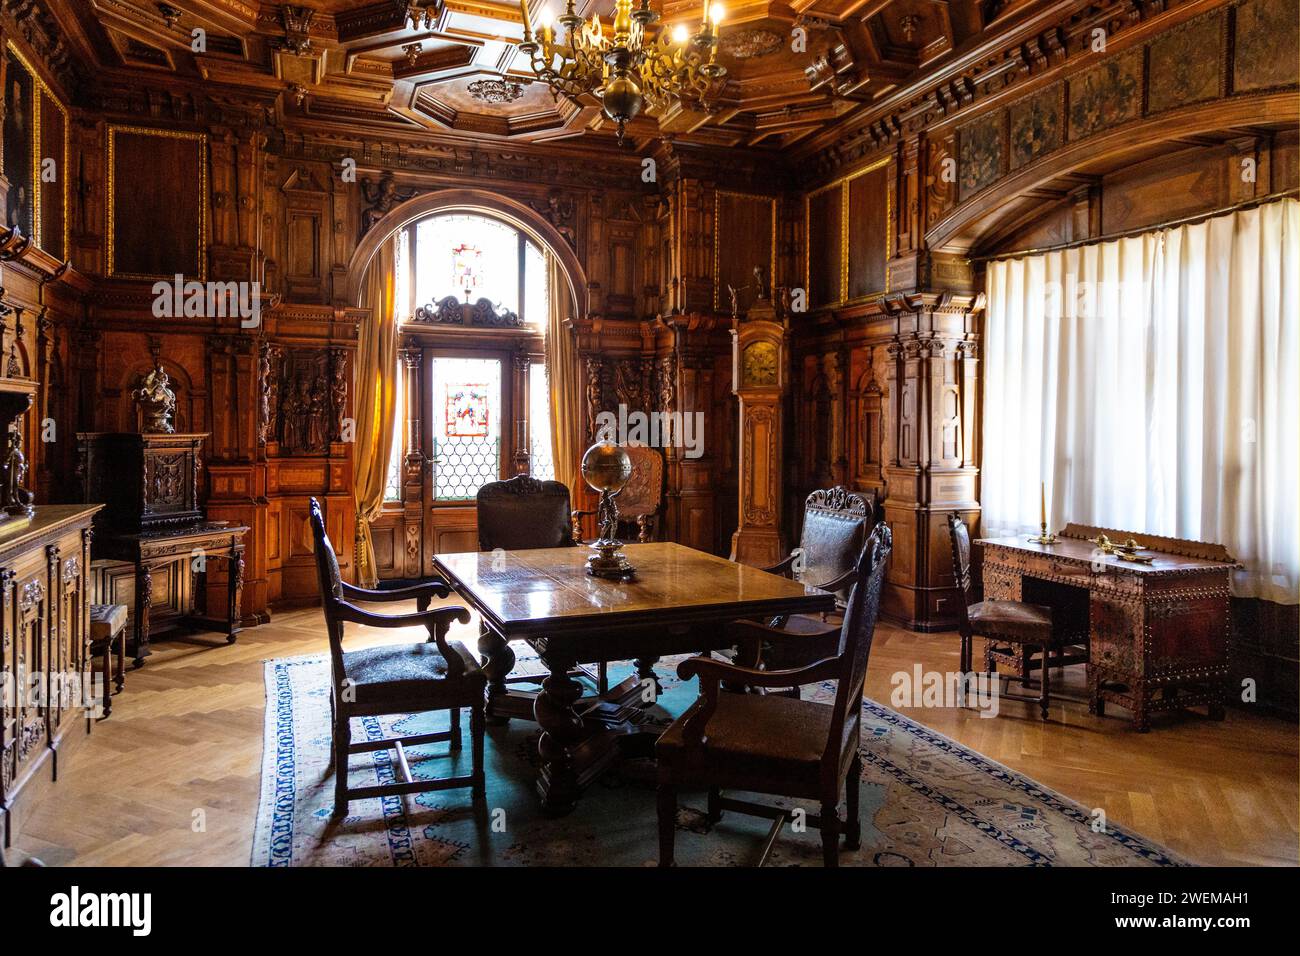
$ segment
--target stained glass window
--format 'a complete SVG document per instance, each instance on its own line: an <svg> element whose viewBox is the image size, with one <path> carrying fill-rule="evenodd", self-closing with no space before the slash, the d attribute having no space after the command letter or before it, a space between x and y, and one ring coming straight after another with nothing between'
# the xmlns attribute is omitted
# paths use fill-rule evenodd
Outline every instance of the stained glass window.
<svg viewBox="0 0 1300 956"><path fill-rule="evenodd" d="M500 474L501 362L495 359L436 357L433 362L432 396L434 498L440 500L463 500L473 498L484 483L498 479Z"/></svg>

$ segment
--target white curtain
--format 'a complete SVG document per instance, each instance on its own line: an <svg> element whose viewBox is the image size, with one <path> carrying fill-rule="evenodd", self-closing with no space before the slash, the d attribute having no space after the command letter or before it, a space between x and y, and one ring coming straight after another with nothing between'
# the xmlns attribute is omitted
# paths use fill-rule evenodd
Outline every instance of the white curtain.
<svg viewBox="0 0 1300 956"><path fill-rule="evenodd" d="M981 494L985 534L1022 533L1039 527L1040 482L1047 483L1049 527L1059 530L1067 521L1223 544L1247 568L1234 579L1234 593L1291 605L1300 602L1300 273L1300 203L1289 199L1142 236L988 264Z"/></svg>

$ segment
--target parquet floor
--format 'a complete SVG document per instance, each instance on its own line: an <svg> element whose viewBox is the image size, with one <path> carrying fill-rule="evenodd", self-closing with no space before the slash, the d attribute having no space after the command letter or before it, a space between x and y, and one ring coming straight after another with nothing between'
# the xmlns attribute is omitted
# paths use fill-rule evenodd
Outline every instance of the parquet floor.
<svg viewBox="0 0 1300 956"><path fill-rule="evenodd" d="M61 779L25 823L14 844L53 865L247 865L259 788L264 700L262 663L266 658L324 651L325 643L318 609L280 613L272 623L243 632L237 645L226 646L216 634L162 641L143 670L129 672L126 692L115 699L112 717L97 724L64 767ZM1200 863L1295 865L1298 858L1300 781L1296 724L1231 708L1224 724L1193 715L1158 715L1152 734L1139 736L1121 717L1090 718L1083 702L1057 701L1048 724L1038 721L1036 705L1003 700L997 718L982 718L972 709L928 708L903 710L911 717L1009 766ZM888 704L894 675L920 662L926 670L956 670L958 645L954 634L916 634L882 623L876 634L867 682L867 695ZM403 639L401 633L355 628L349 646ZM1082 668L1073 668L1063 692L1083 697Z"/></svg>

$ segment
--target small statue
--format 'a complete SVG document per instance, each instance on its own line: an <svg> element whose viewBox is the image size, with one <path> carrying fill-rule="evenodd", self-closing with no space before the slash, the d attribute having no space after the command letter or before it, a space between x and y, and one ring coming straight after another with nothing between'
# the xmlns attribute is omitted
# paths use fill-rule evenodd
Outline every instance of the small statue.
<svg viewBox="0 0 1300 956"><path fill-rule="evenodd" d="M15 516L22 515L33 515L34 494L23 486L28 467L22 448L22 436L15 428L8 431L7 449L3 464L2 482L0 480L0 495L5 513Z"/></svg>
<svg viewBox="0 0 1300 956"><path fill-rule="evenodd" d="M327 422L328 418L328 393L323 381L317 381L312 387L310 394L308 408L306 448L314 453L328 449L329 439Z"/></svg>
<svg viewBox="0 0 1300 956"><path fill-rule="evenodd" d="M385 173L376 184L364 178L361 183L362 191L366 202L370 203L370 207L363 212L363 234L367 232L398 204L412 198L418 191L414 189L399 189L391 173Z"/></svg>
<svg viewBox="0 0 1300 956"><path fill-rule="evenodd" d="M331 397L331 404L334 420L334 431L333 440L341 442L345 440L347 392L346 359L342 351L335 353L330 385Z"/></svg>
<svg viewBox="0 0 1300 956"><path fill-rule="evenodd" d="M147 433L173 433L175 429L172 421L176 406L176 396L169 386L169 377L160 362L153 370L143 376L138 387L132 394L133 399L140 405L145 414L143 431Z"/></svg>
<svg viewBox="0 0 1300 956"><path fill-rule="evenodd" d="M755 278L756 297L759 299L767 299L766 285L764 280L762 266L757 264L752 271Z"/></svg>
<svg viewBox="0 0 1300 956"><path fill-rule="evenodd" d="M601 493L597 511L597 518L601 534L601 539L605 541L614 541L617 537L617 529L619 514L615 501L618 492L611 492L606 490Z"/></svg>

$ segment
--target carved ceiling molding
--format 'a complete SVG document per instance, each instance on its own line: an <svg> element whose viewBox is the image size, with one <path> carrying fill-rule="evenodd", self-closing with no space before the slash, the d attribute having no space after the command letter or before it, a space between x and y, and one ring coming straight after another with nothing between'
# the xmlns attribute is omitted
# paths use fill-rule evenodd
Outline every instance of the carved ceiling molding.
<svg viewBox="0 0 1300 956"><path fill-rule="evenodd" d="M1206 9L1227 4L1200 0L1080 0L1052 25L1032 25L1003 35L991 53L973 64L939 72L922 86L905 87L873 107L862 109L838 126L812 137L795 155L803 186L809 185L910 135L949 119L1008 88L1071 61L1082 61L1098 55L1091 51L1091 30L1099 27L1105 30L1108 42L1168 11L1192 5Z"/></svg>
<svg viewBox="0 0 1300 956"><path fill-rule="evenodd" d="M782 47L783 37L771 30L759 29L739 29L727 31L720 36L720 51L737 59L745 60L770 55Z"/></svg>
<svg viewBox="0 0 1300 956"><path fill-rule="evenodd" d="M12 24L13 29L37 56L53 75L65 94L77 90L86 75L85 67L74 54L56 17L51 11L47 0L0 0L0 13L6 26Z"/></svg>
<svg viewBox="0 0 1300 956"><path fill-rule="evenodd" d="M559 186L571 186L578 181L591 188L638 189L642 187L640 157L626 154L605 161L592 153L566 155L551 151L522 151L504 144L496 149L429 142L427 137L417 146L324 133L309 133L299 130L287 130L268 145L268 151L289 160L337 162L346 157L355 159L359 168L444 176L462 182L468 178L518 183L522 182Z"/></svg>
<svg viewBox="0 0 1300 956"><path fill-rule="evenodd" d="M468 95L481 102L495 105L511 103L522 97L524 90L523 84L499 78L490 78L471 81L466 88Z"/></svg>

